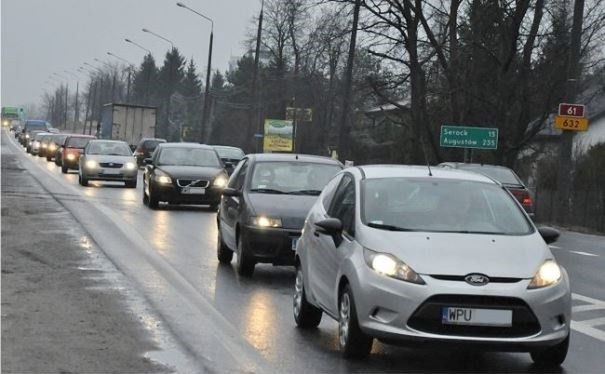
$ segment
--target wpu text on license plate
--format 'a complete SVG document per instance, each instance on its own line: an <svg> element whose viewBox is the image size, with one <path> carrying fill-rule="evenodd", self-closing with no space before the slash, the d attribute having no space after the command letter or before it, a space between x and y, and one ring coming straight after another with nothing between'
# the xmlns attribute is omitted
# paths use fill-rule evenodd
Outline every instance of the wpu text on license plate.
<svg viewBox="0 0 605 374"><path fill-rule="evenodd" d="M486 309L467 308L453 307L444 307L442 310L442 324L463 325L490 326L501 326L505 327L512 326L512 310Z"/></svg>

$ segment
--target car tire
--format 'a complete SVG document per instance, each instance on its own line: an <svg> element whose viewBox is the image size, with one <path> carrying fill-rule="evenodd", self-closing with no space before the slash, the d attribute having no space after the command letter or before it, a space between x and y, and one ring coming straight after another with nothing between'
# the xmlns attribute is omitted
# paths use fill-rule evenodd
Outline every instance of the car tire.
<svg viewBox="0 0 605 374"><path fill-rule="evenodd" d="M558 344L539 351L534 351L530 353L532 359L537 366L544 367L559 367L565 360L568 352L569 344L569 334L566 339Z"/></svg>
<svg viewBox="0 0 605 374"><path fill-rule="evenodd" d="M85 186L83 187L87 187L88 185L88 179L84 177L80 174L79 175L79 181L80 185Z"/></svg>
<svg viewBox="0 0 605 374"><path fill-rule="evenodd" d="M209 210L215 212L218 210L219 204L217 203L213 204L210 204L209 206Z"/></svg>
<svg viewBox="0 0 605 374"><path fill-rule="evenodd" d="M125 181L125 186L128 188L136 188L137 186L137 180L133 180L135 181Z"/></svg>
<svg viewBox="0 0 605 374"><path fill-rule="evenodd" d="M218 227L217 242L217 256L219 263L223 264L227 264L231 263L233 256L233 251L227 247L222 239L222 237L220 227Z"/></svg>
<svg viewBox="0 0 605 374"><path fill-rule="evenodd" d="M148 205L149 203L149 199L147 195L145 190L145 188L146 190L145 183L144 184L142 196L142 199L143 205Z"/></svg>
<svg viewBox="0 0 605 374"><path fill-rule="evenodd" d="M62 165L61 168L62 173L64 174L68 173L69 168L65 165Z"/></svg>
<svg viewBox="0 0 605 374"><path fill-rule="evenodd" d="M153 209L157 209L159 205L159 201L155 195L154 194L150 183L149 187L148 204L149 208Z"/></svg>
<svg viewBox="0 0 605 374"><path fill-rule="evenodd" d="M254 260L246 253L247 251L244 244L244 240L240 237L237 243L237 249L236 270L239 275L247 277L251 277L253 275L255 264Z"/></svg>
<svg viewBox="0 0 605 374"><path fill-rule="evenodd" d="M293 300L293 312L295 321L298 327L310 329L315 328L320 324L323 314L322 310L309 303L306 298L306 292L304 286L304 276L301 267L298 265L297 270Z"/></svg>
<svg viewBox="0 0 605 374"><path fill-rule="evenodd" d="M49 162L53 161L52 160L52 157L50 156L46 156L46 160Z"/></svg>
<svg viewBox="0 0 605 374"><path fill-rule="evenodd" d="M338 320L339 345L343 355L346 358L363 358L369 355L371 351L373 342L373 338L367 335L360 329L352 291L348 283L342 291L339 298L339 322Z"/></svg>

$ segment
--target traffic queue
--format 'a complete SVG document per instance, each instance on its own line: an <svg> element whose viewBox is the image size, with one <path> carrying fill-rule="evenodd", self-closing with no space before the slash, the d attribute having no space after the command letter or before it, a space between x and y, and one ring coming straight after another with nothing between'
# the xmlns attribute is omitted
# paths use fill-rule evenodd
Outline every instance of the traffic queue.
<svg viewBox="0 0 605 374"><path fill-rule="evenodd" d="M444 346L471 346L479 349L529 352L537 365L558 366L565 360L569 346L571 315L571 294L568 274L557 262L547 245L556 241L560 232L548 227L537 227L530 217L533 212L531 196L517 178L500 169L451 163L438 166L372 165L344 167L339 161L319 156L295 154L245 154L237 149L192 143L170 143L163 140L143 139L133 154L126 142L101 139L86 135L53 133L45 124L27 123L18 137L28 152L55 162L64 173L78 169L79 183L87 187L92 180L123 181L126 187L137 188L139 166L143 166L142 203L154 210L165 204L206 204L211 212L217 211L217 259L222 266L229 266L235 253L235 271L241 276L251 277L257 263L296 267L292 306L295 324L304 330L318 327L324 314L338 321L338 344L345 358L363 358L371 352L374 339L393 344L438 344Z"/></svg>

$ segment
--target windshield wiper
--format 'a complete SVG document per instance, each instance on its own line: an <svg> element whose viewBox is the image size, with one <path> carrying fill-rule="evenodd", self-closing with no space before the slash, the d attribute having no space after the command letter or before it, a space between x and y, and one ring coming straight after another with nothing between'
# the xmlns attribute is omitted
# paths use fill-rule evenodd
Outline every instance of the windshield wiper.
<svg viewBox="0 0 605 374"><path fill-rule="evenodd" d="M371 222L366 225L373 228L374 228L386 230L391 231L408 231L406 232L412 231L416 231L416 230L400 227L392 225L382 224Z"/></svg>
<svg viewBox="0 0 605 374"><path fill-rule="evenodd" d="M317 196L321 194L321 190L312 189L308 189L306 190L301 190L287 192L290 194L299 195L306 195Z"/></svg>
<svg viewBox="0 0 605 374"><path fill-rule="evenodd" d="M286 192L279 190L268 188L257 188L255 189L250 189L250 192L266 193L273 194L285 194Z"/></svg>

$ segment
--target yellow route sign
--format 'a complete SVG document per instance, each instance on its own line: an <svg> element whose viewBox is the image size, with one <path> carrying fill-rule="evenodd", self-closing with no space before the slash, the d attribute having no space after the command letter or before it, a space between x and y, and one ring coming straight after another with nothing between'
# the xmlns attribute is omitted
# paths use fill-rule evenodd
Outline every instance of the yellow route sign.
<svg viewBox="0 0 605 374"><path fill-rule="evenodd" d="M555 128L563 130L580 131L588 131L588 118L582 118L566 116L555 116Z"/></svg>

